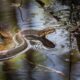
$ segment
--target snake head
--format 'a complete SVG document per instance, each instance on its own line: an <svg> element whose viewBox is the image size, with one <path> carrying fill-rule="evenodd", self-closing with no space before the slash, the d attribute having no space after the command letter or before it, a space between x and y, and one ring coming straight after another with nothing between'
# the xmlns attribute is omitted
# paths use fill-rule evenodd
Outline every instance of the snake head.
<svg viewBox="0 0 80 80"><path fill-rule="evenodd" d="M41 37L40 40L43 44L45 47L50 48L55 48L56 45L51 41L44 37Z"/></svg>
<svg viewBox="0 0 80 80"><path fill-rule="evenodd" d="M47 28L43 29L45 30L39 31L38 35L41 36L39 37L45 36L56 31L55 28L49 27Z"/></svg>

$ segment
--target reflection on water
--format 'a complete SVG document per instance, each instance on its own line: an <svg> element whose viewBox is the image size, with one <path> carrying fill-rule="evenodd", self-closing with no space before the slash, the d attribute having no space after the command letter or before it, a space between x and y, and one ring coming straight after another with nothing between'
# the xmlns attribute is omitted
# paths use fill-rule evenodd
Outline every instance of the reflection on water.
<svg viewBox="0 0 80 80"><path fill-rule="evenodd" d="M19 24L19 26L22 29L30 28L30 27L36 27L36 28L40 28L46 25L44 25L45 19L44 19L44 12L43 9L39 7L39 5L36 2L33 1L25 6L26 7L20 8L22 13L23 20L22 21L21 14L20 14L20 11L17 9L17 13L18 13L17 18L18 18L18 24ZM24 21L23 21L24 20Z"/></svg>
<svg viewBox="0 0 80 80"><path fill-rule="evenodd" d="M27 80L25 79L32 80L45 80L43 79L48 80L55 80L60 79L58 80L63 80L66 78L64 77L68 78L67 77L66 75L65 77L61 75L51 71L49 70L51 69L55 69L59 71L62 71L65 75L66 73L68 69L69 68L65 68L68 64L61 60L64 60L58 57L60 56L55 56L54 54L52 61L44 55L43 54L33 50L31 50L27 52L24 56L25 57L19 57L16 61L16 58L12 60L5 61L3 64L2 69L4 74L6 78L5 80ZM45 68L47 67L50 68L50 69ZM42 66L39 66L40 65ZM44 66L46 67L43 67Z"/></svg>

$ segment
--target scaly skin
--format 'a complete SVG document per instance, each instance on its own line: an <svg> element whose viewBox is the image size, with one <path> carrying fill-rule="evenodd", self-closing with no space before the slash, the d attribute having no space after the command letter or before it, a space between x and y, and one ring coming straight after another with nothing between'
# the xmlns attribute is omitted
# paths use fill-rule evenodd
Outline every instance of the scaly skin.
<svg viewBox="0 0 80 80"><path fill-rule="evenodd" d="M17 45L13 48L5 50L0 51L0 61L5 61L3 60L9 59L21 54L26 52L26 50L27 52L29 48L30 50L29 45L29 44L27 40L21 36L20 37L17 33L14 37L16 42L15 44Z"/></svg>
<svg viewBox="0 0 80 80"><path fill-rule="evenodd" d="M55 47L54 43L45 38L46 36L47 35L55 31L55 29L51 28L53 29L49 28L46 28L48 29L40 30L41 31L35 30L25 30L20 33L21 34L18 33L14 36L13 41L14 41L15 45L14 47L6 50L1 50L0 53L0 61L4 61L4 60L12 58L20 54L27 52L31 47L30 48L30 43L27 41L32 39L36 40L40 40L43 44L45 46L49 48L54 48ZM5 37L4 38L8 40L9 39L11 39L12 40L11 36L9 36L6 34L1 34ZM31 39L28 38L29 36L30 38Z"/></svg>
<svg viewBox="0 0 80 80"><path fill-rule="evenodd" d="M54 48L55 46L55 44L46 38L47 35L56 31L55 30L54 28L45 28L47 29L40 30L36 30L30 29L22 31L21 30L21 34L25 36L27 39L32 40L32 39L36 40L40 40L43 44L44 46L50 48Z"/></svg>
<svg viewBox="0 0 80 80"><path fill-rule="evenodd" d="M53 28L46 28L42 30L39 30L29 29L21 31L21 34L24 35L33 35L39 37L47 36L49 34L55 32L55 29Z"/></svg>

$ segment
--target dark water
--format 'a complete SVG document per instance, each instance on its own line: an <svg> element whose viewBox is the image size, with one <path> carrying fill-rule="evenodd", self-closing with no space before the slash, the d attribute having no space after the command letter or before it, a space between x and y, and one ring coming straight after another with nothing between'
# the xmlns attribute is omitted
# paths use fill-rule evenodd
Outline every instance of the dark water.
<svg viewBox="0 0 80 80"><path fill-rule="evenodd" d="M65 80L65 78L68 80L68 72L69 68L68 63L67 64L64 60L63 62L64 59L60 58L59 56L53 55L53 56L48 58L43 54L33 50L28 51L23 57L19 56L21 57L16 57L15 59L3 62L2 67L2 72L5 77L5 79L0 78L2 79L0 80L45 80L43 79L50 80L59 80L57 79L61 80ZM53 69L55 69L59 71L61 71L67 76L63 76L59 74L58 74L55 72L50 71ZM49 69L45 68L47 67L51 68ZM51 59L52 58L54 59ZM42 66L39 66L40 65Z"/></svg>

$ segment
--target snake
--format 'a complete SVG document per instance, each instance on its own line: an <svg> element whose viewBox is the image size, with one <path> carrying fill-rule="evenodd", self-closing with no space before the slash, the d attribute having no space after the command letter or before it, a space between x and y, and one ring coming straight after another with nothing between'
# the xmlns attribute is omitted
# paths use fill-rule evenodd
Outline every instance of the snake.
<svg viewBox="0 0 80 80"><path fill-rule="evenodd" d="M38 30L30 29L21 31L21 34L24 35L27 39L32 40L37 40L41 41L44 46L48 48L54 48L55 46L55 44L46 38L47 35L56 31L55 30L54 28L48 28L50 27L47 28L42 30Z"/></svg>
<svg viewBox="0 0 80 80"><path fill-rule="evenodd" d="M28 40L22 37L17 34L14 36L14 40L15 38L16 40L15 39L14 42L16 46L7 50L4 50L0 51L0 61L2 61L16 57L16 56L26 52L27 51L28 51L29 47L28 43L29 44Z"/></svg>
<svg viewBox="0 0 80 80"><path fill-rule="evenodd" d="M30 40L32 40L32 39L41 41L45 47L52 48L56 47L55 46L55 44L46 38L47 35L55 31L55 29L53 28L45 28L47 29L40 30L28 29L21 31L17 33L13 36L13 41L15 44L16 45L12 48L5 50L0 51L0 61L2 61L10 59L15 57L28 51L31 47Z"/></svg>

